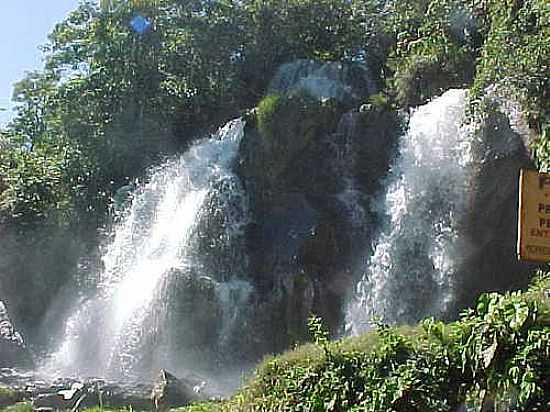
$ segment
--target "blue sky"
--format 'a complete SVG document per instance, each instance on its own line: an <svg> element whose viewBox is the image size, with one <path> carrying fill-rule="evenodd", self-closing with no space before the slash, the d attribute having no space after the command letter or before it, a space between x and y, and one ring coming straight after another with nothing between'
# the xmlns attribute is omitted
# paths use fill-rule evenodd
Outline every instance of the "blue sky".
<svg viewBox="0 0 550 412"><path fill-rule="evenodd" d="M22 78L26 71L31 71L41 67L43 63L39 46L46 42L47 36L57 22L63 20L67 13L76 8L80 0L0 0L0 54L2 58L0 62L0 108L9 109L5 111L0 111L0 125L4 125L11 117L11 110L13 106L10 102L14 83Z"/></svg>

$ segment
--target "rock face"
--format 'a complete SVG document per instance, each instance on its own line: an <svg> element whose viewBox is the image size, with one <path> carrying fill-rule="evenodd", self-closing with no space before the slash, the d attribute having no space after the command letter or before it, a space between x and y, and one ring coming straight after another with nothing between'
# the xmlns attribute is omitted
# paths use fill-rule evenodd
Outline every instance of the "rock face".
<svg viewBox="0 0 550 412"><path fill-rule="evenodd" d="M89 408L104 407L116 409L129 408L136 410L149 410L151 406L148 397L148 390L150 390L150 386L141 384L120 385L109 383L99 380L95 381L91 380L83 382L72 382L68 381L64 382L54 383L46 387L38 387L27 389L24 399L32 401L33 410L42 411L71 410L79 410L83 408Z"/></svg>
<svg viewBox="0 0 550 412"><path fill-rule="evenodd" d="M258 291L252 328L268 346L255 343L255 349L261 353L285 349L290 343L304 339L307 333L307 318L314 312L321 316L335 333L342 324L342 308L354 282L354 269L368 245L375 216L370 210L370 196L380 189L380 180L387 172L399 131L399 122L396 114L382 106L365 105L369 95L377 91L375 82L370 79L368 67L354 64L322 63L301 60L281 67L270 85L271 101L262 102L248 121L240 151L239 173L249 196L252 221L247 230L250 270Z"/></svg>
<svg viewBox="0 0 550 412"><path fill-rule="evenodd" d="M464 228L465 236L465 245L464 260L459 288L458 307L465 307L473 304L480 292L518 289L526 286L536 265L518 261L516 257L516 251L519 180L519 170L524 167L533 168L528 149L529 133L526 126L520 125L520 113L509 110L505 101L490 92L486 99L489 107L476 132L479 142L475 150L476 163L480 165L470 182L471 192L469 214Z"/></svg>
<svg viewBox="0 0 550 412"><path fill-rule="evenodd" d="M61 378L46 382L43 378L35 376L33 372L24 372L18 369L0 368L0 408L22 401L32 402L33 410L51 411L60 410L81 410L85 408L94 408L101 407L115 410L131 408L135 410L151 410L151 402L150 397L152 386L149 382L122 382L106 381L102 379L94 379L80 380ZM2 397L2 392L7 393L9 397Z"/></svg>
<svg viewBox="0 0 550 412"><path fill-rule="evenodd" d="M181 407L194 400L219 399L220 395L200 377L194 375L183 378L178 378L163 369L154 383L146 380L137 382L132 380L118 381L110 381L94 378L81 380L61 378L46 382L32 372L22 372L15 369L1 368L0 373L0 408L22 401L32 402L33 410L51 411L60 410L79 410L99 407L116 410L130 409L135 410L161 410L172 407Z"/></svg>
<svg viewBox="0 0 550 412"><path fill-rule="evenodd" d="M270 83L268 93L291 93L297 90L304 90L319 100L334 99L341 103L354 106L370 95L378 92L379 86L373 77L368 66L361 64L334 62L319 62L311 60L300 59L281 66Z"/></svg>
<svg viewBox="0 0 550 412"><path fill-rule="evenodd" d="M201 387L205 385L203 381L195 384L189 381L183 379L179 379L162 368L151 392L151 399L154 411L160 411L169 409L175 407L180 407L188 404L192 402L203 398L200 394Z"/></svg>
<svg viewBox="0 0 550 412"><path fill-rule="evenodd" d="M31 358L23 339L22 335L15 329L9 316L5 304L0 300L0 367L26 366L30 366L31 362Z"/></svg>

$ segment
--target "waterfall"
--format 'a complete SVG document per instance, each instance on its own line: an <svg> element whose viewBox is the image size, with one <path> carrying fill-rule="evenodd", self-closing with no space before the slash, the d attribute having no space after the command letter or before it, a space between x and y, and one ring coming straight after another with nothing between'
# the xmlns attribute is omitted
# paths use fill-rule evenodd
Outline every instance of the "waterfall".
<svg viewBox="0 0 550 412"><path fill-rule="evenodd" d="M176 366L187 370L195 368L202 358L208 358L211 353L199 353L224 349L224 343L231 334L253 287L245 280L246 260L243 243L243 228L247 221L247 200L239 181L232 171L244 125L241 120L234 120L219 130L215 136L198 142L179 158L170 160L153 171L147 183L137 189L130 206L121 220L114 228L112 237L102 258L103 267L96 280L97 285L95 295L79 304L67 321L62 342L46 363L44 370L66 375L117 377L154 373L163 366L173 371ZM223 268L216 264L220 258L224 263Z"/></svg>
<svg viewBox="0 0 550 412"><path fill-rule="evenodd" d="M354 136L357 132L358 127L357 112L348 112L343 115L339 122L335 136L341 137L344 141L335 143L336 149L335 169L339 172L342 182L342 189L337 197L341 202L353 229L358 229L365 225L366 219L366 213L362 205L362 194L355 178L355 174L357 166L356 151L354 143Z"/></svg>
<svg viewBox="0 0 550 412"><path fill-rule="evenodd" d="M459 233L461 221L468 207L468 184L471 172L473 135L463 124L465 116L466 92L461 90L450 90L435 100L415 110L411 116L408 132L400 138L398 155L386 180L384 193L379 198L376 205L380 216L385 216L380 233L374 245L374 253L370 258L363 276L357 287L356 296L347 311L347 328L350 333L356 334L367 330L372 319L377 318L389 323L414 322L427 315L441 315L447 311L453 300L455 271L460 263L460 242Z"/></svg>

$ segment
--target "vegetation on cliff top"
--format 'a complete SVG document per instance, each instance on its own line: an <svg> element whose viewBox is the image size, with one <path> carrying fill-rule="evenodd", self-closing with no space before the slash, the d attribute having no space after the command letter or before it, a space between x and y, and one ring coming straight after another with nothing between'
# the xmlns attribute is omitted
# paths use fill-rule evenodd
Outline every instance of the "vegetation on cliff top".
<svg viewBox="0 0 550 412"><path fill-rule="evenodd" d="M0 386L0 408L4 407L7 405L11 405L15 403L21 399L20 394L19 394L15 391L11 389L6 387Z"/></svg>
<svg viewBox="0 0 550 412"><path fill-rule="evenodd" d="M258 104L265 93L269 81L280 65L300 58L328 61L351 61L369 64L377 82L387 82L386 93L400 106L417 105L451 87L473 87L477 96L489 85L498 84L521 102L534 130L548 137L548 73L550 57L550 5L545 0L482 0L471 2L455 0L390 1L328 0L259 1L255 0L214 2L200 1L150 0L137 2L120 1L111 12L101 12L94 3L85 2L54 28L44 49L46 63L43 69L29 74L14 89L19 111L13 122L0 132L3 149L0 156L0 219L20 224L95 225L105 214L114 192L163 156L186 145L192 137ZM146 33L137 33L130 28L129 21L139 12L153 24ZM538 147L539 157L547 158L546 138Z"/></svg>

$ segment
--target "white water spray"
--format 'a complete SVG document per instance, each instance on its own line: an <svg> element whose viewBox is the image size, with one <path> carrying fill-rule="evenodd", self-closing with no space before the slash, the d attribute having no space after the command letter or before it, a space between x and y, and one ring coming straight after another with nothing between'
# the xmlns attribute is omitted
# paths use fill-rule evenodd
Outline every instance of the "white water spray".
<svg viewBox="0 0 550 412"><path fill-rule="evenodd" d="M460 90L450 90L440 97L416 110L412 115L408 132L401 138L399 154L387 179L386 190L379 203L380 215L387 215L383 228L375 244L374 253L358 286L355 300L349 306L347 316L348 331L354 335L370 328L370 323L374 317L390 323L414 322L425 316L445 313L453 299L453 274L460 261L458 230L463 216L468 206L468 186L472 156L472 135L463 125L467 92Z"/></svg>
<svg viewBox="0 0 550 412"><path fill-rule="evenodd" d="M366 219L366 213L361 203L362 199L362 195L354 176L357 162L356 157L356 149L353 143L353 137L356 132L358 119L357 113L349 112L342 116L337 129L337 135L343 136L344 140L341 145L336 145L340 150L336 149L336 159L335 164L342 180L343 189L337 196L342 203L346 213L349 217L351 225L355 229L361 228L365 223Z"/></svg>
<svg viewBox="0 0 550 412"><path fill-rule="evenodd" d="M153 359L151 367L157 369L170 359L169 354L163 353L169 345L164 341L169 335L167 293L173 293L173 282L182 277L197 290L215 290L216 305L221 306L219 339L223 340L235 323L239 308L250 294L251 286L244 280L238 279L243 273L225 273L219 276L214 273L202 273L203 265L196 247L204 233L199 230L202 215L223 215L219 237L232 238L240 236L247 216L246 197L231 170L243 132L243 121L237 120L229 123L212 138L198 142L178 159L169 161L152 173L150 181L135 193L131 207L122 221L114 228L114 236L102 259L104 268L99 275L96 296L82 303L66 323L65 335L59 348L51 357L44 368L55 373L119 377L144 372L136 370L139 362L145 355ZM195 311L215 310L206 304ZM198 325L206 329L212 325ZM227 210L209 210L214 207ZM150 355L154 351L162 353Z"/></svg>

